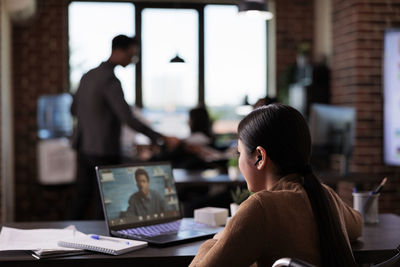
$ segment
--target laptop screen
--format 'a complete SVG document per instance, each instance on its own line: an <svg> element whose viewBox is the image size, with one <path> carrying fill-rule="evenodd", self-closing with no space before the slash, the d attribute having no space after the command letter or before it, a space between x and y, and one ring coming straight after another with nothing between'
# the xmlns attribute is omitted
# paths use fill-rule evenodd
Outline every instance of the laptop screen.
<svg viewBox="0 0 400 267"><path fill-rule="evenodd" d="M120 226L133 225L131 226L149 225L155 222L164 221L181 217L176 189L171 167L169 163L159 163L143 164L139 165L131 165L109 166L97 167L96 169L102 197L103 204L103 208L109 227L114 228Z"/></svg>

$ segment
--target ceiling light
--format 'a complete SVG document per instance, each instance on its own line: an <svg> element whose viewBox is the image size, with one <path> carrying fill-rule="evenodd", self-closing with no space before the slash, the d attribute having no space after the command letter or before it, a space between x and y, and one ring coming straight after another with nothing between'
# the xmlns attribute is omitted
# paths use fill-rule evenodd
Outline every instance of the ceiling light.
<svg viewBox="0 0 400 267"><path fill-rule="evenodd" d="M254 1L244 0L243 1L239 3L239 14L247 15L249 16L256 17L260 17L266 20L269 20L273 18L273 14L268 10L268 6L266 2L262 0L257 1L257 0Z"/></svg>
<svg viewBox="0 0 400 267"><path fill-rule="evenodd" d="M182 59L177 53L176 56L170 60L170 63L185 63L184 59Z"/></svg>

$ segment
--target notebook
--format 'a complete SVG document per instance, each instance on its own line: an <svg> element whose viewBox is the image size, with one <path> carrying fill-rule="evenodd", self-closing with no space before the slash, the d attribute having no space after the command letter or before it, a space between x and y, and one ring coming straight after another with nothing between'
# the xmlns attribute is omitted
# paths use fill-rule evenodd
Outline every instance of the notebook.
<svg viewBox="0 0 400 267"><path fill-rule="evenodd" d="M119 238L97 235L91 234L87 235L82 233L81 234L58 241L58 245L63 247L88 250L100 252L114 255L118 255L139 249L147 246L147 242L143 241L131 240Z"/></svg>
<svg viewBox="0 0 400 267"><path fill-rule="evenodd" d="M96 167L96 171L102 202L105 219L111 235L125 238L146 241L154 245L167 245L188 240L210 237L224 228L220 227L215 227L195 222L192 218L183 218L180 209L180 203L178 197L170 163L166 162L152 162L147 163L111 166L100 166Z"/></svg>

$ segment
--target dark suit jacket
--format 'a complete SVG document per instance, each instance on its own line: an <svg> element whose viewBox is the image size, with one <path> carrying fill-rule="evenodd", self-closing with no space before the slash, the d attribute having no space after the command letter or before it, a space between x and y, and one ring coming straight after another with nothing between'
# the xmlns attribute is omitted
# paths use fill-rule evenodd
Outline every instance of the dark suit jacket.
<svg viewBox="0 0 400 267"><path fill-rule="evenodd" d="M150 128L133 116L130 108L124 99L123 91L120 82L114 73L114 65L108 62L103 62L98 67L91 70L82 77L78 90L74 96L74 100L71 107L71 113L78 118L78 123L74 133L73 144L80 152L90 155L103 156L116 156L120 154L120 139L121 125L126 124L133 129L146 135L153 141L158 141L162 136Z"/></svg>

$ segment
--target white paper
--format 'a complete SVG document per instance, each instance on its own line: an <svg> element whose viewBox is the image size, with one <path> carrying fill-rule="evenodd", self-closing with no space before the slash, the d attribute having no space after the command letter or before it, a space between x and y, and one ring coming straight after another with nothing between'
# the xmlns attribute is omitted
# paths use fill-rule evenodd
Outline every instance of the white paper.
<svg viewBox="0 0 400 267"><path fill-rule="evenodd" d="M0 251L11 250L32 250L36 251L40 256L41 252L48 253L54 251L62 251L77 250L75 249L67 249L63 247L58 246L57 242L62 239L70 237L74 237L78 232L74 226L70 226L66 228L62 229L28 229L30 230L12 228L3 226L0 235Z"/></svg>

